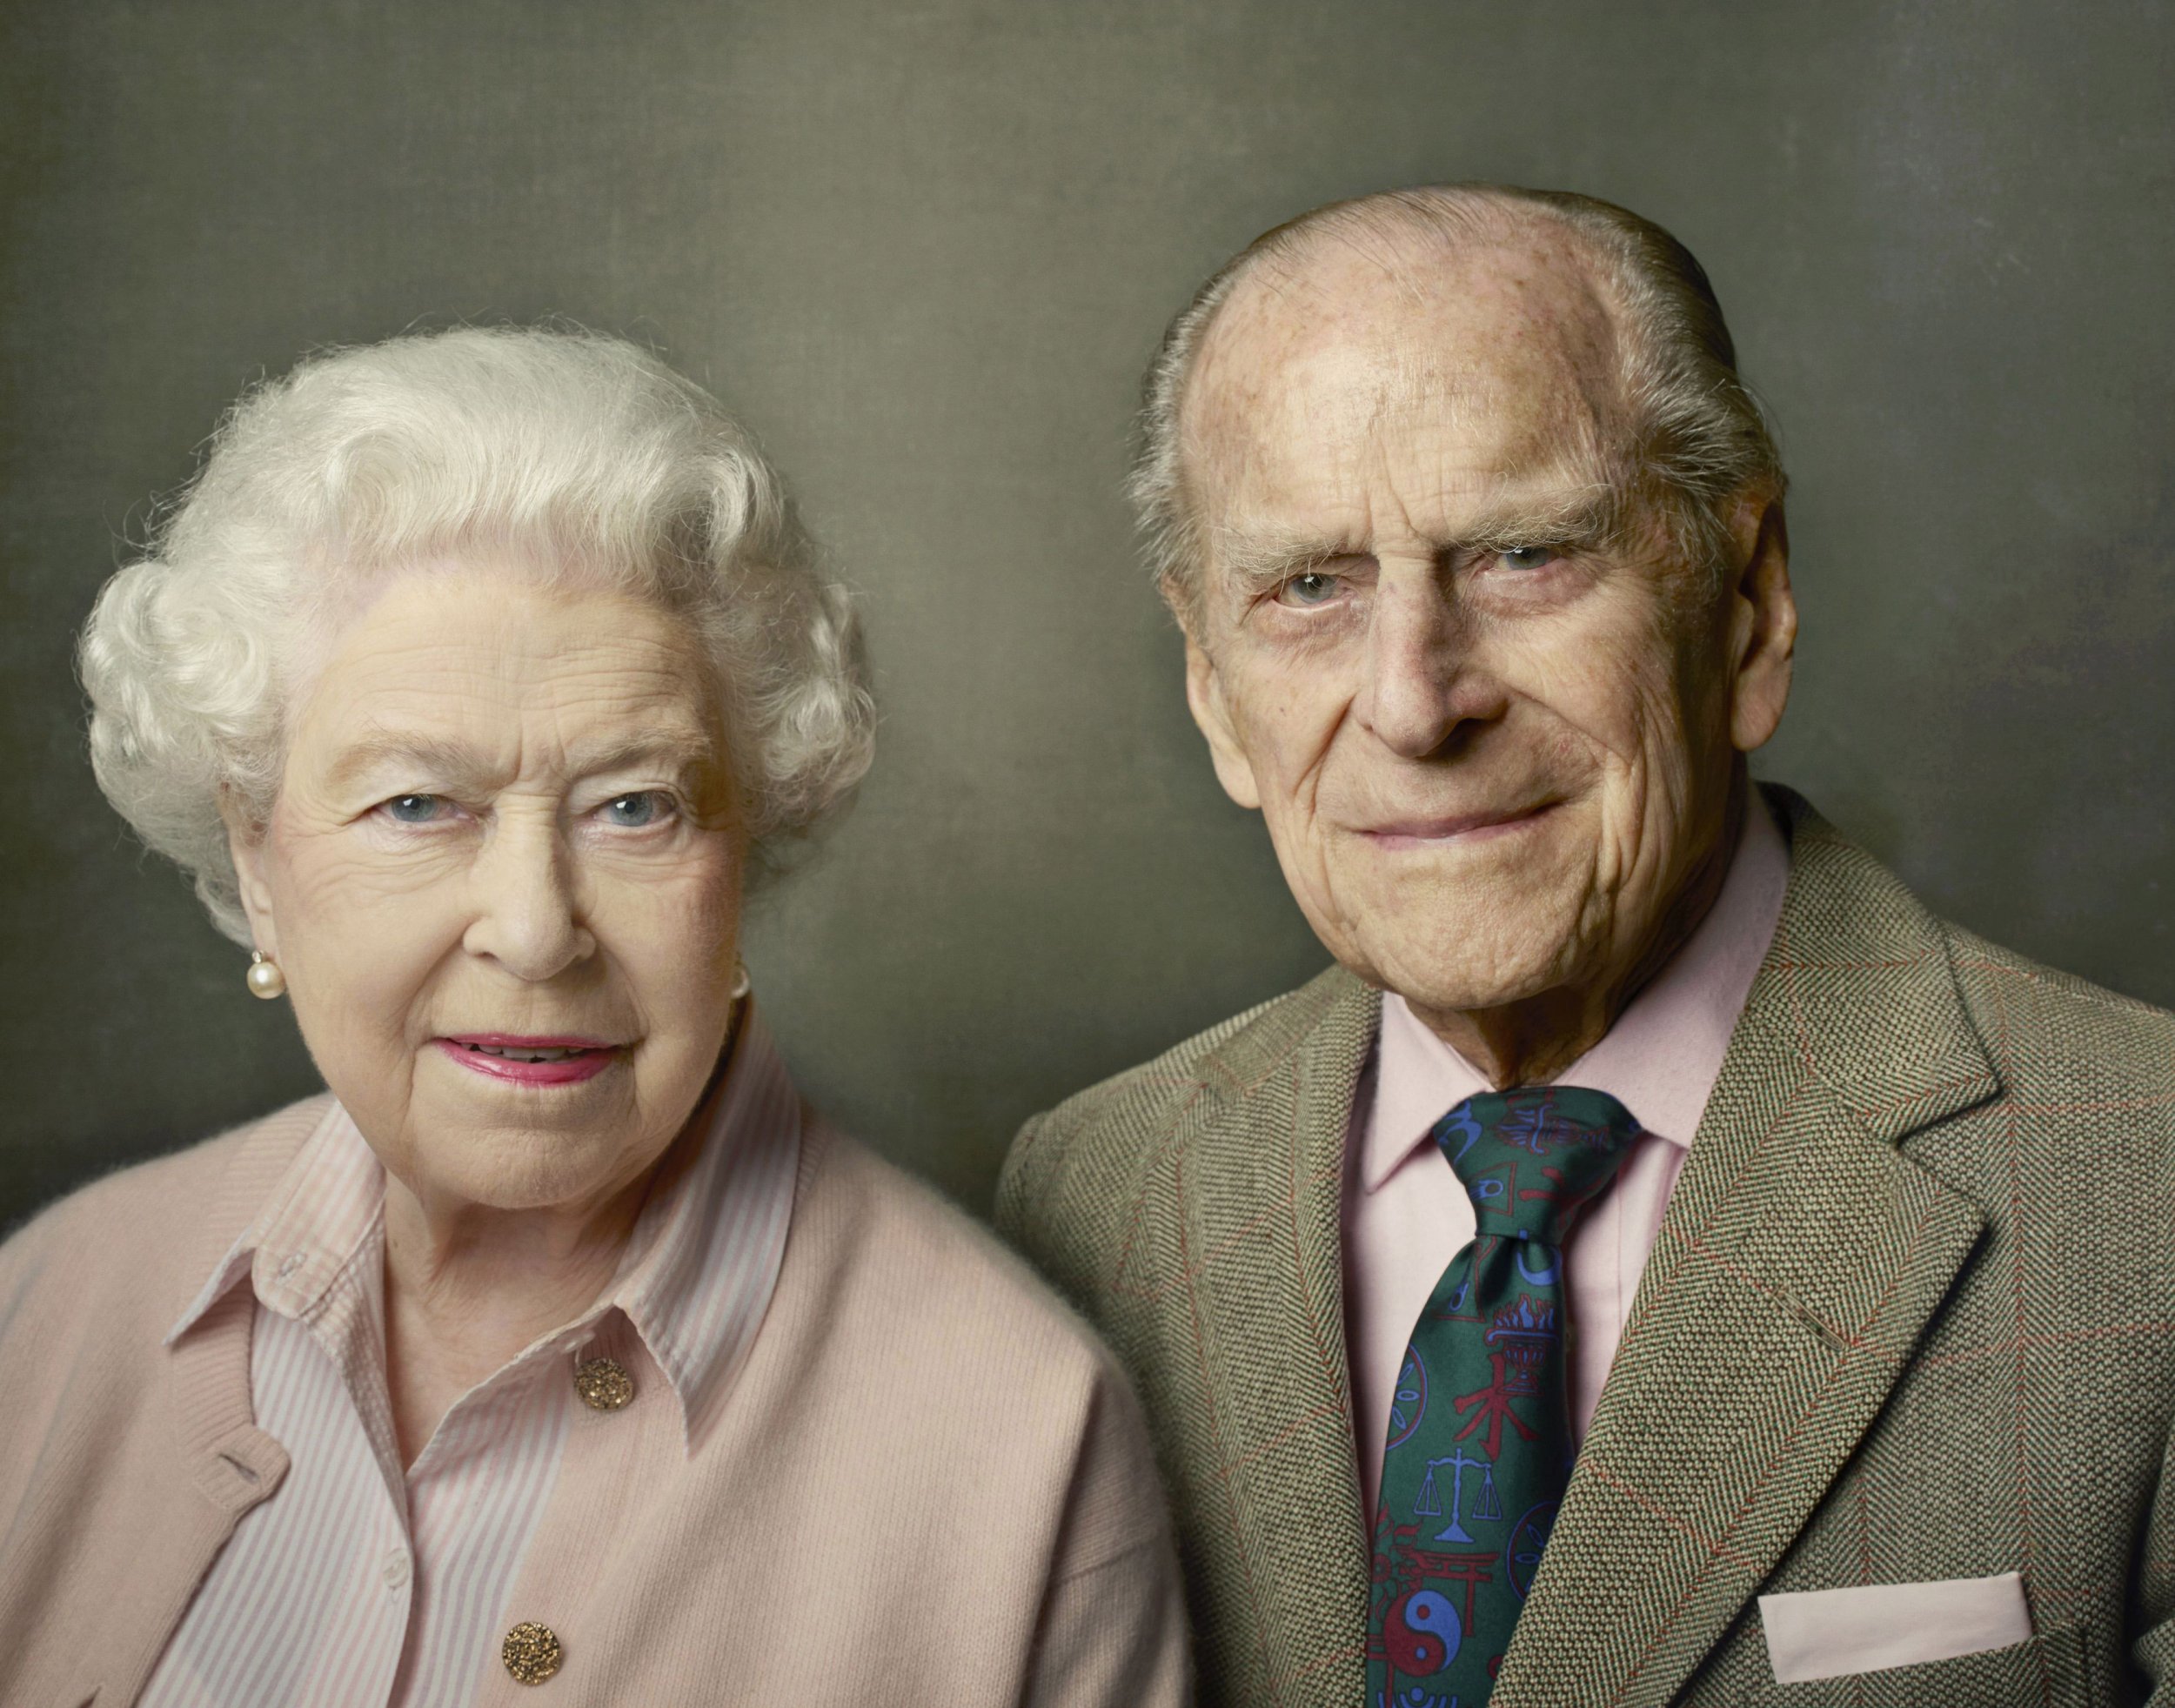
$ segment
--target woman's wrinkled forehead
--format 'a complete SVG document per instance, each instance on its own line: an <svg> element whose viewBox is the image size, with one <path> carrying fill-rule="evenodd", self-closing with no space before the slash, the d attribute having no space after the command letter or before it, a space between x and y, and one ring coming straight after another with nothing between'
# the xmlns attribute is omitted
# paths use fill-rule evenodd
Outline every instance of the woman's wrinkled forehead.
<svg viewBox="0 0 2175 1708"><path fill-rule="evenodd" d="M644 601L610 593L563 590L472 571L399 577L342 631L292 722L293 757L337 774L362 756L404 751L468 752L476 764L521 761L591 768L600 753L640 747L671 751L693 769L713 770L725 767L723 726L700 648L667 613Z"/></svg>
<svg viewBox="0 0 2175 1708"><path fill-rule="evenodd" d="M639 566L615 564L478 532L439 547L389 560L342 552L338 546L315 547L309 554L308 573L296 579L298 599L289 616L288 634L279 663L282 699L290 718L309 695L343 641L396 593L419 586L451 586L464 581L494 583L508 588L528 588L566 598L600 595L647 607L695 637L696 619L680 610L655 577Z"/></svg>

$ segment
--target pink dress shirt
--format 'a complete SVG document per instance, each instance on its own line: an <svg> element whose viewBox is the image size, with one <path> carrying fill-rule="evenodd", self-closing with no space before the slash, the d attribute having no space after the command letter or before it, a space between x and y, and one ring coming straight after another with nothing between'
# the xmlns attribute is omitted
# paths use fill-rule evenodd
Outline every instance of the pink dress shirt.
<svg viewBox="0 0 2175 1708"><path fill-rule="evenodd" d="M1612 1186L1575 1229L1565 1253L1569 1311L1569 1375L1574 1437L1583 1440L1666 1204L1779 916L1790 864L1787 847L1755 788L1739 844L1717 899L1695 933L1596 1045L1556 1080L1606 1092L1623 1102L1645 1129ZM1344 1200L1347 1324L1362 1482L1369 1511L1376 1502L1391 1396L1413 1326L1453 1256L1475 1236L1475 1213L1462 1184L1427 1135L1435 1122L1462 1099L1491 1088L1488 1082L1425 1026L1398 995L1386 994L1375 1055L1354 1103Z"/></svg>
<svg viewBox="0 0 2175 1708"><path fill-rule="evenodd" d="M800 1102L763 1028L750 1010L721 1082L696 1118L707 1130L701 1154L643 1209L615 1283L588 1311L532 1346L452 1405L412 1466L401 1466L384 1369L384 1170L345 1111L334 1102L255 1222L242 1234L168 1336L170 1346L245 1277L256 1297L250 1378L257 1421L284 1446L292 1463L281 1495L243 1517L167 1645L141 1699L143 1708L230 1708L245 1703L432 1705L467 1702L486 1669L497 1669L509 1597L532 1535L555 1495L569 1432L586 1420L572 1372L587 1356L617 1354L624 1366L661 1370L690 1447L720 1403L768 1308L785 1247L800 1146ZM632 1359L624 1342L638 1336L651 1363Z"/></svg>

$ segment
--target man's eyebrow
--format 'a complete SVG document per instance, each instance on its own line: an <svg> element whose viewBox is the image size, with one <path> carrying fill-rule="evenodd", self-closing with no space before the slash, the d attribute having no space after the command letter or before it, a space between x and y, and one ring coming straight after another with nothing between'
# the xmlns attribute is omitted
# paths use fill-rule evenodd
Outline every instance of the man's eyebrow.
<svg viewBox="0 0 2175 1708"><path fill-rule="evenodd" d="M1354 543L1283 537L1246 536L1232 532L1219 542L1215 557L1222 579L1248 595L1266 592L1295 577L1340 559L1361 554L1364 548Z"/></svg>
<svg viewBox="0 0 2175 1708"><path fill-rule="evenodd" d="M1456 539L1442 543L1447 549L1502 550L1535 546L1596 547L1617 538L1623 520L1623 495L1613 483L1599 480L1537 497L1509 498L1484 508L1460 530Z"/></svg>
<svg viewBox="0 0 2175 1708"><path fill-rule="evenodd" d="M1456 537L1435 542L1438 552L1494 552L1541 546L1593 550L1618 538L1623 518L1623 497L1612 483L1599 480L1538 496L1517 495L1485 506L1457 530ZM1232 528L1217 540L1215 559L1222 579L1247 595L1267 592L1295 576L1326 566L1339 559L1367 554L1367 546L1348 539L1249 533Z"/></svg>

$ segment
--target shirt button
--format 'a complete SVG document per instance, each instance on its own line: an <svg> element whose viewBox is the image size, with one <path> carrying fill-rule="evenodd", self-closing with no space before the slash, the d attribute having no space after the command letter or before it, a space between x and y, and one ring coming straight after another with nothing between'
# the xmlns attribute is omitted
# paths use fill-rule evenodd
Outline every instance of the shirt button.
<svg viewBox="0 0 2175 1708"><path fill-rule="evenodd" d="M559 1671L562 1662L562 1649L556 1634L545 1625L525 1621L510 1629L502 1644L501 1658L508 1672L517 1682L525 1685L540 1685Z"/></svg>
<svg viewBox="0 0 2175 1708"><path fill-rule="evenodd" d="M611 1412L625 1408L634 1397L634 1385L631 1376L622 1365L609 1357L596 1357L579 1365L574 1372L574 1383L582 1402L594 1410Z"/></svg>
<svg viewBox="0 0 2175 1708"><path fill-rule="evenodd" d="M384 1580L389 1588L396 1591L405 1585L409 1580L411 1570L410 1562L405 1551L396 1548L388 1553L383 1563L382 1571Z"/></svg>

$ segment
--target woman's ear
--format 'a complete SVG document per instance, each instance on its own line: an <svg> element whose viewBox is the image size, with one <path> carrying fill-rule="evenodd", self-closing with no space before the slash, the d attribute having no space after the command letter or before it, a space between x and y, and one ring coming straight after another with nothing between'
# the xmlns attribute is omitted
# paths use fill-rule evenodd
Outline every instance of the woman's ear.
<svg viewBox="0 0 2175 1708"><path fill-rule="evenodd" d="M230 790L221 790L220 814L225 826L230 853L237 878L238 893L255 948L274 961L279 957L271 888L264 874L267 826L251 814Z"/></svg>

